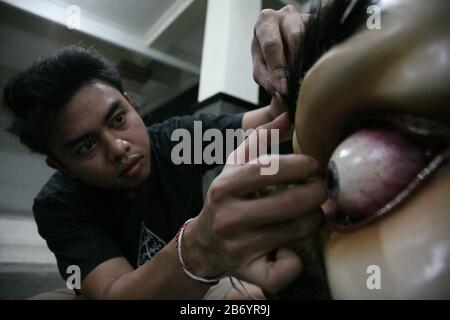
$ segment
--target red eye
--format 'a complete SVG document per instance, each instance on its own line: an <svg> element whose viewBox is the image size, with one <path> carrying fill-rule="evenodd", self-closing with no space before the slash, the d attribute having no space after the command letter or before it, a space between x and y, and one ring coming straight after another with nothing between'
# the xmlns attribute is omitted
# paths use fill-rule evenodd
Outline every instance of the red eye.
<svg viewBox="0 0 450 320"><path fill-rule="evenodd" d="M373 214L396 196L411 183L418 173L426 164L425 156L421 150L398 133L392 130L371 128L358 131L342 142L333 153L328 166L328 184L330 191L330 195L337 207L337 215L334 219L348 223L356 223Z"/></svg>

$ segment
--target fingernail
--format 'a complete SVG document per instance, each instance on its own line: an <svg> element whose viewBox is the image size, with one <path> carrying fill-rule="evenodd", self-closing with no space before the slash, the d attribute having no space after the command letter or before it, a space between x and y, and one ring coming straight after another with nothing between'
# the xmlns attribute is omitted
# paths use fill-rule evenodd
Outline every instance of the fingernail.
<svg viewBox="0 0 450 320"><path fill-rule="evenodd" d="M284 95L288 95L289 91L288 90L287 78L285 77L283 77L279 80L281 92Z"/></svg>
<svg viewBox="0 0 450 320"><path fill-rule="evenodd" d="M284 99L283 98L279 92L277 91L275 91L274 94L275 97L278 101L283 102Z"/></svg>

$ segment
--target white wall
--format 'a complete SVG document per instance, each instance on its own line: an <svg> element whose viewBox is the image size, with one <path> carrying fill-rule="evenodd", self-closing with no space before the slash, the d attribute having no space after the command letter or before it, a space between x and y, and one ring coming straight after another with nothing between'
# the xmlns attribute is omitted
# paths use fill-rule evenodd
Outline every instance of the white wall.
<svg viewBox="0 0 450 320"><path fill-rule="evenodd" d="M258 87L253 78L251 53L250 46L253 36L253 28L261 9L261 0L248 0L244 1L238 0L209 0L208 3L205 32L203 44L203 51L200 78L199 101L203 101L220 92L229 94L233 96L252 103L258 103Z"/></svg>
<svg viewBox="0 0 450 320"><path fill-rule="evenodd" d="M17 139L5 131L9 124L9 119L0 106L0 264L20 264L24 263L41 264L55 264L56 262L53 254L49 251L45 242L38 233L36 224L32 215L32 209L33 199L54 171L47 167L42 156L30 153L24 146L20 145Z"/></svg>
<svg viewBox="0 0 450 320"><path fill-rule="evenodd" d="M31 214L33 199L54 171L45 164L43 156L33 154L20 144L17 139L5 131L9 124L9 117L5 116L5 111L0 110L0 214Z"/></svg>

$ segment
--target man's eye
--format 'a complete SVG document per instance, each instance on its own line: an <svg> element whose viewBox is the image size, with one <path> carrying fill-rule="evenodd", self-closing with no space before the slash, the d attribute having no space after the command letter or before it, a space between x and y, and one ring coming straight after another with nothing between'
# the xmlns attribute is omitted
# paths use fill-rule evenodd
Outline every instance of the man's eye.
<svg viewBox="0 0 450 320"><path fill-rule="evenodd" d="M85 142L81 145L81 147L77 150L77 154L78 153L83 155L89 153L95 146L95 140L89 140Z"/></svg>
<svg viewBox="0 0 450 320"><path fill-rule="evenodd" d="M125 115L123 113L119 113L113 117L113 124L116 126L118 126L124 123L125 121Z"/></svg>

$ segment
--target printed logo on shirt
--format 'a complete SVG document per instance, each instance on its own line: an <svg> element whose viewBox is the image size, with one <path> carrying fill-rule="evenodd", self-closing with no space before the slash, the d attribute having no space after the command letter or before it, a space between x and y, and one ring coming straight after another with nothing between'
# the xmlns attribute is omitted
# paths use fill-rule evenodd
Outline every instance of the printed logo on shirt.
<svg viewBox="0 0 450 320"><path fill-rule="evenodd" d="M145 226L144 222L142 222L139 248L137 266L141 265L152 258L156 253L167 244L160 238Z"/></svg>

